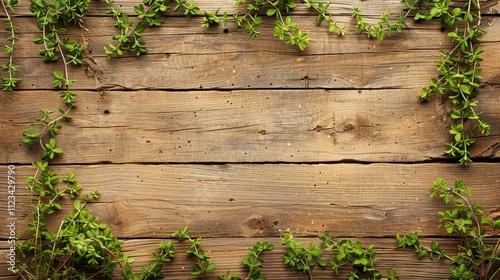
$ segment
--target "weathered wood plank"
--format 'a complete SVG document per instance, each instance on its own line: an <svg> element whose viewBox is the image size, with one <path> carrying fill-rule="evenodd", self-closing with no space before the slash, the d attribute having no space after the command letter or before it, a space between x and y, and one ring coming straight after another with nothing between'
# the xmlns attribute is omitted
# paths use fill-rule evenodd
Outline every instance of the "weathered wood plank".
<svg viewBox="0 0 500 280"><path fill-rule="evenodd" d="M188 165L116 165L60 166L55 169L62 176L74 169L86 192L96 188L102 190L98 202L89 204L89 209L100 216L102 222L108 225L118 238L166 238L178 228L189 225L193 234L208 237L232 238L237 237L277 237L289 231L297 236L317 236L328 230L338 236L363 237L385 237L417 231L423 236L444 235L443 229L437 227L438 218L437 211L446 209L439 200L428 198L428 189L439 176L451 182L460 178L474 188L473 202L484 204L486 214L492 218L500 216L500 170L497 163L476 163L466 168L453 164L330 164L308 165L283 164ZM34 167L18 166L17 171L18 182L16 212L18 232L26 231L31 212L21 178L34 174ZM0 199L0 220L7 219L6 196L2 195ZM0 239L7 239L9 232L8 227L0 227ZM0 178L2 190L7 191L5 171Z"/></svg>
<svg viewBox="0 0 500 280"><path fill-rule="evenodd" d="M102 97L97 92L78 92L78 101L81 105L72 111L73 119L64 123L58 137L58 145L66 152L56 161L60 163L85 163L108 162L116 163L155 162L323 162L350 161L377 162L413 162L448 158L443 155L444 143L449 140L448 130L449 120L446 98L441 97L427 104L420 103L414 96L416 92L412 90L334 91L311 90L307 91L210 91L172 92L150 91L124 92L110 91ZM0 95L0 102L5 109L0 112L3 129L0 145L0 159L2 163L30 163L36 160L41 151L38 144L34 151L29 151L21 142L21 133L40 115L34 108L56 109L60 99L55 92L20 92ZM484 111L484 120L490 123L493 129L489 137L479 137L472 151L474 157L499 158L499 134L500 120L497 111L500 96L493 90L485 90L479 97L480 109Z"/></svg>
<svg viewBox="0 0 500 280"><path fill-rule="evenodd" d="M376 16L380 15L381 11L389 11L393 13L398 13L403 6L400 0L371 0L365 1L347 0L345 1L332 1L329 11L335 15L350 15L354 7L359 7L363 9L365 15ZM207 11L214 11L220 8L220 12L225 11L231 14L239 11L244 12L245 10L243 6L239 8L234 7L235 0L199 0L193 2L199 7L202 12ZM89 15L107 15L109 8L105 1L92 1L89 10ZM496 0L481 1L482 14L498 14L500 10L500 6ZM134 14L133 6L143 3L141 1L133 0L117 0L114 7L121 7L123 11L130 14ZM14 13L17 15L30 15L28 1L20 1L19 6ZM307 9L305 5L299 4L293 12L297 14L311 14L311 11ZM453 1L457 3L462 1Z"/></svg>
<svg viewBox="0 0 500 280"><path fill-rule="evenodd" d="M200 28L198 24L187 24L181 19L173 19L168 26L147 31L144 37L150 53L139 58L132 54L109 61L105 58L103 47L112 42L111 37L116 31L112 20L93 17L88 20L89 33L84 33L92 49L92 57L99 66L89 62L97 70L102 71L102 88L151 89L185 89L285 88L421 88L437 73L433 62L439 58L438 49L453 49L445 32L441 32L438 24L414 24L411 28L382 42L366 39L364 35L355 34L354 26L350 26L349 35L341 38L327 32L324 27L317 28L310 17L301 17L297 19L311 35L311 46L303 53L295 47L286 45L273 36L272 22L262 23L262 35L253 41L244 30L236 29L224 33L222 27L205 30ZM43 64L38 53L40 46L31 42L41 34L31 20L22 18L19 23L21 29L17 46L15 63L22 67L17 76L23 79L19 89L49 89L53 78L51 73L55 70L63 71L60 64ZM493 58L500 55L498 44L500 37L499 19L492 18L490 24L484 24L487 32L482 45L486 53L482 67L484 71L484 84L496 86L500 83L500 68ZM97 86L94 78L87 77L82 67L70 68L70 76L78 81L74 86L75 89L93 89ZM81 40L81 29L72 29L72 36ZM429 45L429 38L433 38L433 44Z"/></svg>
<svg viewBox="0 0 500 280"><path fill-rule="evenodd" d="M210 261L216 263L216 268L210 275L210 279L216 279L217 273L230 271L244 277L248 272L241 266L241 259L247 255L246 248L251 247L257 242L271 242L276 246L273 251L264 253L264 268L261 273L271 279L309 279L306 275L285 265L282 256L285 252L285 247L281 245L279 238L203 238L202 247L211 258ZM432 261L427 258L421 260L417 259L412 249L396 249L394 238L352 238L360 241L366 246L373 244L377 253L377 266L382 272L396 268L400 279L447 279L449 272L449 263L445 261ZM188 249L187 243L179 243L173 240L177 253L175 259L170 263L165 264L163 271L167 279L191 279L190 272L194 260L183 253ZM148 253L156 251L158 243L167 240L161 239L140 239L138 240L126 240L123 249L126 254L137 259L133 266L137 272L140 267L148 265L151 260ZM430 239L422 238L422 244L429 244L433 241L439 242L442 247L451 253L455 251L457 240L452 239L434 238ZM329 269L318 269L313 270L314 279L332 279L335 274ZM0 270L0 280L13 279L3 266ZM320 242L315 238L297 238L298 242L307 244L311 241ZM7 247L6 242L0 241L0 250L4 253ZM337 279L344 279L346 270L341 268L341 276ZM117 275L116 279L123 279Z"/></svg>

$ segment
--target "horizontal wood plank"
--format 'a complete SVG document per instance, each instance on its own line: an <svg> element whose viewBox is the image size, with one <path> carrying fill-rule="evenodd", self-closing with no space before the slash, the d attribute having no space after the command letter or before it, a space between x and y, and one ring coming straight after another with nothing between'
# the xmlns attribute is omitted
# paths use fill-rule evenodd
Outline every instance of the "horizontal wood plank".
<svg viewBox="0 0 500 280"><path fill-rule="evenodd" d="M322 27L317 27L310 17L298 17L297 20L311 36L311 44L305 52L301 52L294 46L286 45L273 36L273 21L265 21L261 27L261 36L252 40L243 29L231 29L226 34L223 27L204 30L199 27L199 23L187 23L181 19L175 18L165 27L148 30L144 36L149 52L138 59L134 54L127 53L122 57L115 57L111 60L106 59L103 47L113 42L111 38L117 31L111 18L106 19L89 17L87 27L89 32L83 32L78 28L69 29L70 37L81 40L83 36L93 52L86 57L90 67L98 73L99 83L81 67L70 67L70 78L78 80L72 88L92 90L100 86L103 90L114 89L172 89L179 90L196 89L303 88L358 89L391 88L418 89L429 84L429 79L435 76L436 70L434 63L439 57L439 49L449 50L453 48L446 32L441 32L439 23L412 24L410 28L381 42L365 39L366 35L356 34L352 19L346 18L344 24L349 25L349 34L343 38L329 33ZM61 63L42 64L39 54L40 46L32 43L40 34L30 18L20 18L18 24L21 28L16 46L15 64L21 67L17 74L22 80L18 88L25 90L51 89L53 71L63 71ZM500 21L496 18L490 18L485 25L486 33L481 46L486 52L483 68L483 85L496 86L500 85L500 68L493 58L500 55L497 45L500 40ZM433 44L429 44L429 38L433 38ZM0 57L6 60L4 52Z"/></svg>
<svg viewBox="0 0 500 280"><path fill-rule="evenodd" d="M101 196L98 201L89 205L91 212L98 214L118 238L166 238L178 228L189 225L193 234L208 237L277 237L289 231L297 236L316 236L327 231L339 236L358 237L385 237L417 231L423 236L444 235L443 229L437 227L438 219L437 212L448 208L438 200L428 198L428 189L439 176L451 182L460 178L474 188L473 202L483 204L487 215L491 218L500 216L500 171L495 163L476 163L466 168L453 164L322 164L306 165L302 164L168 165L108 165L60 166L55 169L62 177L74 169L86 193L95 188L101 189ZM30 216L29 198L24 195L22 177L34 174L34 167L20 166L16 169L18 181L16 211L18 232L26 231ZM0 221L7 218L7 196L0 196ZM8 227L0 227L0 239L7 239L9 232ZM0 178L2 189L7 191L5 171ZM51 227L60 226L56 221Z"/></svg>
<svg viewBox="0 0 500 280"><path fill-rule="evenodd" d="M237 273L242 277L248 273L241 264L241 258L246 257L246 248L252 247L257 242L269 242L275 245L275 250L263 254L264 260L262 274L270 279L308 279L308 276L284 264L283 256L285 249L278 238L203 238L201 246L210 257L210 261L216 264L215 270L209 273L210 279L216 279L218 273L224 273L229 270L233 273ZM395 268L400 279L428 279L437 280L448 279L449 273L449 261L433 261L427 258L420 260L416 257L413 249L396 249L395 238L351 238L360 241L366 247L373 244L377 255L376 267L383 273L388 270ZM169 241L164 239L136 239L134 240L126 240L123 246L123 251L128 255L135 258L134 271L139 271L140 267L149 265L151 261L150 252L156 252L158 244L163 241ZM188 248L188 244L173 240L176 251L176 256L173 261L164 265L163 271L167 279L195 279L190 276L191 269L195 260L186 256L185 252ZM317 268L313 270L314 279L344 279L347 272L345 268L340 270L340 276L334 278L335 274L330 268ZM455 253L458 240L454 239L434 238L421 238L422 243L427 245L433 241L437 242L450 253ZM13 279L3 265L0 271L0 280L8 280ZM318 245L320 241L316 238L296 238L297 242L308 244L313 241ZM8 247L6 242L0 241L0 251L5 252ZM122 279L118 274L112 279ZM323 258L328 258L331 254L326 254Z"/></svg>
<svg viewBox="0 0 500 280"><path fill-rule="evenodd" d="M100 162L123 163L147 162L151 163L180 162L326 162L349 161L376 162L418 162L448 158L443 155L444 143L450 141L448 133L450 104L445 97L438 96L429 103L420 103L415 97L416 92L412 90L358 90L352 91L338 90L285 90L279 91L263 90L259 91L203 91L181 92L148 91L126 92L111 91L102 96L95 92L78 92L78 107L71 112L73 119L62 123L63 128L58 134L58 145L66 152L57 159L57 163L93 163ZM0 161L5 164L16 163L30 163L38 159L42 149L38 145L30 152L21 141L21 133L41 114L33 108L56 110L61 101L55 92L19 92L0 95L0 102L5 109L0 112L3 129L3 139L0 143ZM484 119L492 126L491 136L478 137L471 154L475 158L499 158L499 135L500 119L496 109L500 103L500 96L493 90L485 90L478 98Z"/></svg>
<svg viewBox="0 0 500 280"><path fill-rule="evenodd" d="M362 9L365 15L374 16L380 15L381 11L388 11L394 13L399 13L401 8L404 6L399 0L367 0L363 1L349 0L344 1L332 1L328 11L335 15L349 15L353 12L353 7L358 7ZM237 8L234 7L236 0L199 0L193 2L199 7L202 13L205 11L214 11L218 9L222 12L227 12L231 14L239 12L241 13L245 12L245 6L241 6ZM500 10L500 6L497 0L480 1L482 13L493 15L499 14ZM107 15L110 9L105 1L93 1L90 6L89 15ZM125 12L131 14L135 14L133 7L142 3L132 0L116 0L113 7L120 7ZM19 6L15 11L15 15L30 15L29 6L29 2L25 1L20 1ZM305 4L301 4L302 1L295 1L298 5L292 12L296 14L314 14L311 10L307 9ZM454 1L458 5L465 0ZM167 13L172 14L183 15L180 13Z"/></svg>

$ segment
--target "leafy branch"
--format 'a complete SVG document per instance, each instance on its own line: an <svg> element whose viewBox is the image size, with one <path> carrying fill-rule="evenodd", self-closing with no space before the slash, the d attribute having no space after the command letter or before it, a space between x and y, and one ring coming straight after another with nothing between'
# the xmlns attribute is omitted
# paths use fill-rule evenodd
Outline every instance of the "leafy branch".
<svg viewBox="0 0 500 280"><path fill-rule="evenodd" d="M297 244L291 234L287 233L282 238L281 236L282 244L288 246L287 251L284 256L285 264L289 265L296 268L304 273L308 273L310 280L313 280L312 269L317 266L324 267L326 266L326 261L319 258L323 255L323 251L315 245L314 241L311 241L307 250L304 244Z"/></svg>
<svg viewBox="0 0 500 280"><path fill-rule="evenodd" d="M450 187L448 182L440 177L429 190L429 197L438 197L447 205L451 203L454 205L454 209L438 212L440 219L440 227L444 228L448 234L458 235L461 240L457 254L453 256L449 255L445 250L441 249L437 242L432 242L430 247L423 246L420 241L417 233L412 233L408 236L398 235L396 237L398 248L414 247L419 258L423 258L428 255L433 260L435 256L438 259L447 259L451 261L450 271L451 271L450 279L469 279L492 280L500 273L500 268L494 265L500 262L500 239L494 244L489 244L484 240L487 236L486 229L500 229L500 219L490 220L487 215L483 213L483 206L479 204L474 204L468 199L472 194L472 188L465 185L462 180L455 181L453 187Z"/></svg>
<svg viewBox="0 0 500 280"><path fill-rule="evenodd" d="M18 7L18 0L2 0L1 2L6 18L3 20L9 25L4 29L10 33L10 37L6 39L11 43L4 45L4 50L9 56L8 61L5 65L1 65L2 69L8 73L8 77L2 78L2 83L3 87L5 87L1 90L5 92L9 91L13 91L13 90L21 80L20 78L14 77L14 73L19 69L19 66L14 65L14 51L16 42L18 39L15 32L19 30L19 27L15 26L12 18L10 13L14 11L14 7Z"/></svg>
<svg viewBox="0 0 500 280"><path fill-rule="evenodd" d="M248 249L249 256L242 259L242 264L247 267L248 267L249 271L245 279L248 280L267 280L267 278L261 275L259 268L262 268L264 260L260 255L265 251L270 251L274 249L274 245L267 242L262 242L264 243L257 242L254 246Z"/></svg>
<svg viewBox="0 0 500 280"><path fill-rule="evenodd" d="M59 177L49 166L49 161L33 163L37 169L34 176L27 176L28 188L32 202L32 222L28 225L31 233L28 239L20 242L17 246L18 251L23 260L15 272L19 278L32 280L45 279L103 279L112 277L114 271L119 265L123 279L139 280L164 278L161 272L163 267L162 262L170 262L175 253L172 242L159 244L160 253L150 253L154 260L148 268L143 267L141 274L137 275L132 271L131 265L135 260L129 257L121 251L123 241L116 239L106 225L101 223L99 218L91 214L86 206L89 201L98 198L99 192L96 188L88 194L79 195L82 187L77 179L74 170L61 179L65 186L60 189L56 186L61 182ZM57 230L52 232L47 226L51 215L62 210L61 201L67 194L73 201L73 208L61 221Z"/></svg>
<svg viewBox="0 0 500 280"><path fill-rule="evenodd" d="M320 239L328 252L332 252L334 255L330 262L333 271L335 271L336 275L339 275L339 268L343 266L347 266L351 268L351 271L347 274L348 279L382 279L382 273L375 268L376 258L375 259L376 254L374 250L374 246L372 245L365 249L360 241L353 242L353 241L347 239L343 239L336 241L326 232ZM396 275L395 269L387 271L383 279L394 280L400 279Z"/></svg>
<svg viewBox="0 0 500 280"><path fill-rule="evenodd" d="M144 0L144 4L134 5L134 10L137 14L139 21L136 23L132 22L129 15L123 12L120 7L114 7L114 0L105 0L111 10L108 12L116 19L115 26L119 28L120 34L115 34L112 38L116 43L111 43L104 47L105 52L109 60L115 52L118 56L122 56L124 51L129 51L133 52L138 56L146 53L147 49L144 41L142 37L148 26L153 27L157 27L162 25L165 19L164 14L169 8L170 0ZM187 2L187 0L176 0L176 5L173 9L173 13L182 10L187 20L200 13L200 9L196 6L193 1Z"/></svg>
<svg viewBox="0 0 500 280"><path fill-rule="evenodd" d="M206 279L208 279L208 271L215 269L215 263L212 263L209 261L210 257L205 254L204 250L200 249L199 247L201 244L201 237L196 238L192 238L191 234L188 230L188 226L182 229L179 229L173 233L173 237L178 239L181 242L187 239L191 244L190 248L188 249L186 253L193 256L197 258L200 264L193 264L193 271L190 273L194 276L202 275Z"/></svg>
<svg viewBox="0 0 500 280"><path fill-rule="evenodd" d="M219 15L219 10L212 12L206 11L204 15L204 22L202 26L207 27L217 24L222 23L226 26L227 22L232 21L239 28L243 27L249 34L251 38L255 38L261 33L258 29L262 21L261 14L265 12L266 16L271 17L275 16L276 20L273 34L285 43L297 46L300 50L304 51L309 44L309 35L301 30L296 22L289 15L293 9L295 9L297 5L294 0L278 0L274 1L268 0L254 0L249 3L245 0L236 0L235 7L245 5L248 12L242 15L236 14L229 16L226 11ZM345 28L340 26L333 20L333 16L327 10L331 2L322 3L315 0L301 0L300 2L304 4L309 8L314 10L318 13L317 20L318 26L323 22L327 22L329 26L328 29L331 32L337 31L337 34L341 36L346 34Z"/></svg>
<svg viewBox="0 0 500 280"><path fill-rule="evenodd" d="M482 136L487 136L490 132L490 125L480 118L482 112L474 110L479 101L473 99L479 94L479 82L482 78L479 68L484 51L479 49L478 45L485 32L481 25L481 9L479 0L469 0L461 7L450 8L453 2L445 0L437 1L419 1L421 6L426 10L422 13L417 12L414 20L430 20L440 17L445 27L454 29L447 34L456 46L450 51L440 51L441 59L436 62L439 74L437 78L431 79L429 87L424 87L418 98L423 101L428 101L430 96L438 92L442 94L450 92L449 98L453 105L450 114L452 121L449 132L453 137L453 142L445 143L449 148L443 152L448 155L460 157L459 163L466 165L472 162L470 148L475 141L473 137L473 131L480 130ZM470 120L478 123L470 129L466 124ZM412 0L413 4L417 1Z"/></svg>
<svg viewBox="0 0 500 280"><path fill-rule="evenodd" d="M393 31L401 32L403 28L408 28L408 25L406 23L406 18L410 12L399 14L398 20L394 23L390 23L391 13L387 12L382 12L380 20L374 24L369 23L363 20L362 14L362 10L358 7L354 7L354 10L351 16L356 19L357 24L356 25L358 33L366 33L369 39L377 38L381 42L386 36L390 37Z"/></svg>
<svg viewBox="0 0 500 280"><path fill-rule="evenodd" d="M315 10L318 14L317 18L317 22L318 26L323 22L328 22L328 28L329 32L337 31L338 36L344 36L347 32L345 28L338 25L336 21L333 20L333 15L327 11L332 1L330 0L324 3L320 2L317 0L301 0L301 2L306 4L308 8Z"/></svg>

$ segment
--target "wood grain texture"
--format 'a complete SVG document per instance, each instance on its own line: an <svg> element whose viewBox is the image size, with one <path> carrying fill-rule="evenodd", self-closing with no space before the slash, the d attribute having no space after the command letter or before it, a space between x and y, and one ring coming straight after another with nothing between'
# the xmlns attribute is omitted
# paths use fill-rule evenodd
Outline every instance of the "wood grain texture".
<svg viewBox="0 0 500 280"><path fill-rule="evenodd" d="M356 33L352 20L348 16L344 23L349 26L349 34L343 38L329 33L322 27L317 27L310 17L300 16L296 19L311 37L311 44L305 52L301 52L294 46L286 45L273 36L273 21L265 21L261 26L261 36L253 40L242 29L230 29L226 34L223 27L203 29L198 26L202 23L187 22L180 18L174 18L165 27L149 29L144 36L149 53L138 58L129 53L107 61L103 47L113 42L111 38L117 31L111 18L88 17L87 27L90 32L83 32L78 28L70 28L70 37L81 40L83 34L92 50L88 62L97 71L103 72L99 76L101 83L97 85L94 78L88 78L82 68L70 67L70 76L78 81L73 88L91 90L101 85L102 89L125 89L129 90L150 89L172 89L176 90L290 88L361 89L413 88L418 89L427 85L436 72L434 61L439 59L439 49L452 49L447 33L441 31L439 22L412 24L410 28L381 42L366 39L364 35ZM39 46L31 42L41 35L31 18L20 18L17 23L21 27L16 52L16 64L22 67L18 74L23 80L19 89L32 90L46 89L53 79L52 71L62 71L61 64L43 64L39 55ZM486 35L481 46L490 58L500 56L497 45L500 40L500 20L494 16L485 20ZM485 59L482 65L485 85L496 86L500 83L500 68L494 60ZM433 43L429 44L429 38L433 38Z"/></svg>
<svg viewBox="0 0 500 280"><path fill-rule="evenodd" d="M179 227L189 225L194 235L223 238L244 237L276 237L290 231L297 236L316 236L326 231L333 232L338 236L359 237L384 237L417 231L423 236L441 235L444 231L436 227L438 219L437 211L445 208L439 201L428 198L428 189L439 176L451 182L459 178L464 179L467 184L474 187L474 202L485 205L485 211L492 219L500 214L500 171L495 163L476 163L466 169L454 164L278 164L180 165L94 165L57 167L56 172L62 176L75 169L86 192L97 187L102 193L100 199L88 207L92 212L98 214L118 238L166 238ZM30 218L28 198L22 195L25 191L18 187L18 232L24 231ZM20 166L17 170L19 179L34 172L34 168ZM6 197L2 196L0 200L0 218L6 219ZM0 238L8 238L8 228L1 227ZM5 186L6 179L2 177L0 182Z"/></svg>
<svg viewBox="0 0 500 280"><path fill-rule="evenodd" d="M360 7L367 16L379 16L382 11L389 11L395 13L399 12L403 5L399 0L348 0L344 1L332 1L329 11L335 15L351 15L354 7ZM201 11L214 11L220 8L220 12L225 11L229 13L244 12L245 10L244 5L238 8L234 8L235 0L199 0L193 2L199 7ZM500 13L500 6L497 0L480 1L483 14L495 15ZM105 1L94 1L90 7L89 11L89 15L107 15L109 8ZM121 7L126 13L134 14L133 6L143 3L141 1L131 0L116 0L115 7ZM21 15L30 15L28 1L20 1L16 14ZM305 5L299 4L300 1L296 1L298 5L292 13L315 15L311 11L307 9ZM458 5L466 0L454 1ZM169 13L169 15L183 15L178 13Z"/></svg>
<svg viewBox="0 0 500 280"><path fill-rule="evenodd" d="M60 163L85 163L108 162L114 163L155 162L324 162L351 161L374 162L418 162L430 160L445 159L443 155L444 143L450 139L447 133L449 102L441 98L424 105L418 101L413 90L306 90L283 90L279 91L262 90L258 91L208 91L174 92L152 91L121 92L113 91L102 97L97 92L78 92L79 107L72 112L73 120L66 122L58 137L59 145L66 152L56 161ZM7 108L0 112L3 128L3 140L0 144L2 163L29 163L36 159L40 147L36 147L33 153L25 148L21 141L21 132L40 114L32 108L54 108L60 101L56 93L43 91L21 92L0 96L0 102ZM478 138L473 150L473 157L499 158L499 134L500 120L497 110L500 96L493 90L485 90L479 99L486 120L493 128L490 136Z"/></svg>
<svg viewBox="0 0 500 280"><path fill-rule="evenodd" d="M171 237L172 232L188 224L194 236L204 236L203 245L217 265L217 272L231 271L244 275L240 262L246 249L258 241L272 241L277 247L266 259L264 274L271 279L307 279L307 275L285 267L279 237L290 231L301 242L309 242L325 232L375 245L381 270L396 268L401 279L447 279L449 263L417 259L412 249L396 250L394 234L418 231L426 244L435 239L453 252L458 240L444 237L436 212L444 209L440 201L428 198L428 189L439 176L451 181L461 179L474 188L473 201L484 205L489 218L500 218L500 94L500 47L499 1L482 1L483 25L487 32L480 46L485 52L478 110L484 111L483 117L492 127L491 136L477 137L471 154L476 162L466 168L442 154L448 135L450 103L446 96L437 96L425 105L414 98L436 73L434 62L439 58L439 49L451 50L453 46L439 22L409 23L410 28L379 43L356 33L351 13L354 6L362 7L366 19L375 23L382 11L399 12L400 0L350 0L332 3L331 10L339 24L348 26L348 35L341 38L315 25L315 14L301 5L294 12L294 18L311 37L311 43L305 53L281 42L273 36L274 19L265 17L259 38L252 40L245 31L232 26L201 29L201 16L186 22L181 15L169 13L164 26L145 31L148 53L138 58L131 54L107 60L103 49L117 30L105 1L94 1L84 21L87 32L71 26L68 31L70 38L85 39L92 51L87 54L87 61L98 74L98 82L81 68L70 67L70 76L76 80L77 108L70 112L75 118L65 123L56 140L65 153L54 162L54 169L62 176L74 169L86 192L99 187L101 198L89 204L90 211L98 215L125 244L124 251L137 259L136 268L146 265L159 242ZM17 173L16 212L16 232L26 231L30 218L30 204L22 178L35 172L30 162L39 160L40 147L28 152L20 140L22 131L39 116L38 107L53 110L64 107L57 93L50 88L53 71L62 69L60 64L43 64L34 41L40 34L28 9L29 1L21 1L14 21L19 27L15 64L22 66L18 74L23 79L17 92L0 95L0 192L0 252L8 250L7 205L7 164L15 164ZM178 258L164 269L168 279L188 279L193 260L184 255L187 244L176 244ZM233 0L198 0L201 10L221 10L236 12ZM133 13L133 6L143 1L116 0L126 12ZM315 279L333 279L333 273L328 270L315 270ZM1 262L0 280L13 280ZM55 228L64 213L59 213L48 227ZM6 54L0 51L0 61L6 61ZM8 36L2 27L0 38ZM62 206L71 207L68 200Z"/></svg>
<svg viewBox="0 0 500 280"><path fill-rule="evenodd" d="M264 253L264 267L261 273L271 279L308 279L307 275L286 266L282 256L285 252L285 247L281 245L279 238L228 238L224 239L208 238L202 238L202 247L216 264L215 270L210 273L210 279L216 279L217 273L221 272L225 273L229 270L242 276L249 272L243 268L240 262L242 258L246 256L246 248L251 247L257 242L271 242L276 246L273 251ZM447 261L432 261L427 258L419 260L412 249L396 249L394 238L355 238L367 246L374 244L378 260L376 266L383 272L396 268L400 279L425 279L438 280L447 279L449 270ZM123 247L125 253L137 260L134 264L135 271L139 271L140 267L148 265L151 260L148 254L157 250L158 244L163 241L169 241L164 239L135 239L126 241ZM177 253L175 258L172 262L165 264L163 271L168 279L197 279L190 276L191 267L195 260L186 256L184 252L188 249L187 243L179 243L173 240ZM340 276L336 277L334 272L329 269L318 268L313 271L314 279L346 279L346 269L340 269ZM442 247L451 253L456 250L457 240L440 238L422 238L422 244L429 244L433 241L439 242ZM0 270L0 280L8 280L12 278L3 266ZM296 238L297 242L307 243L315 241L317 245L320 241L316 238ZM0 250L4 250L6 246L5 242L0 241ZM116 279L122 279L117 275Z"/></svg>

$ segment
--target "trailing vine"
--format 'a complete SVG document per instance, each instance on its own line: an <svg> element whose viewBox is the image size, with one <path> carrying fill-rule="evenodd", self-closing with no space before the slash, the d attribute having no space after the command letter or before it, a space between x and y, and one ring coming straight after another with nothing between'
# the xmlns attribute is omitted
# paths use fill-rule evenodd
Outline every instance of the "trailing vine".
<svg viewBox="0 0 500 280"><path fill-rule="evenodd" d="M189 249L185 252L189 255L194 256L200 262L193 264L193 269L190 275L197 276L202 276L205 280L209 279L208 272L215 268L215 263L210 262L210 256L207 255L204 250L200 249L201 242L202 238L200 237L196 238L192 238L191 234L188 230L188 225L182 229L178 229L172 236L180 241L188 240L191 244Z"/></svg>
<svg viewBox="0 0 500 280"><path fill-rule="evenodd" d="M129 15L121 10L121 8L113 6L115 0L105 0L111 9L109 13L116 19L115 26L119 28L120 33L113 35L112 39L117 42L104 47L105 52L109 60L115 52L118 56L122 56L124 51L134 52L138 57L148 51L142 36L148 26L153 27L158 27L162 25L165 19L164 14L169 8L170 0L144 0L144 4L134 5L134 10L137 14L138 22L134 23ZM193 1L187 2L187 0L175 0L177 4L171 11L176 12L182 10L185 16L188 21L191 17L200 14L200 9L194 5Z"/></svg>
<svg viewBox="0 0 500 280"><path fill-rule="evenodd" d="M99 192L96 188L88 194L80 194L82 187L77 179L74 170L61 179L49 166L49 160L32 164L37 168L34 176L27 176L28 188L32 203L32 221L29 225L30 233L27 239L18 243L17 248L18 254L22 259L18 261L19 265L13 272L21 279L37 280L42 279L106 279L111 277L118 266L124 279L162 279L163 262L169 262L173 258L174 250L172 242L160 243L158 248L159 252L150 254L154 258L149 267L143 267L140 274L134 274L131 265L135 260L122 252L123 241L117 239L106 225L101 223L98 217L90 213L86 205L92 200L98 198ZM61 221L57 230L52 230L47 227L51 215L62 210L61 200L68 195L73 201L73 208ZM57 188L61 183L65 185L61 188Z"/></svg>
<svg viewBox="0 0 500 280"><path fill-rule="evenodd" d="M347 275L348 279L380 279L395 280L399 279L396 273L396 269L394 268L386 272L384 277L381 272L374 266L377 261L376 254L373 244L366 248L365 249L360 241L354 241L347 239L334 240L330 234L326 233L320 237L320 239L326 248L325 250L334 254L330 261L331 266L336 275L339 275L339 269L344 266L349 267L350 271Z"/></svg>
<svg viewBox="0 0 500 280"><path fill-rule="evenodd" d="M18 38L16 35L16 31L18 31L20 27L15 26L12 18L11 14L18 5L18 0L2 0L1 3L6 17L4 21L8 26L4 29L9 32L11 36L6 40L10 43L4 45L4 50L9 56L8 61L5 65L1 65L2 69L8 73L8 77L2 78L2 83L3 87L2 91L7 92L13 91L13 90L21 80L20 78L16 77L14 73L20 68L14 64L14 55L15 45Z"/></svg>
<svg viewBox="0 0 500 280"><path fill-rule="evenodd" d="M479 0L467 0L462 7L453 7L454 2L447 0L403 0L405 6L395 21L391 20L391 12L382 12L380 20L375 24L364 21L361 8L355 7L351 17L356 18L356 25L358 33L366 33L369 39L377 38L380 42L386 37L390 37L393 32L401 32L403 28L407 28L406 18L411 14L415 14L414 21L440 19L445 27L453 30L447 34L456 46L450 51L440 50L441 59L435 62L438 68L439 76L430 81L430 86L422 89L421 94L416 97L422 101L428 101L430 96L438 92L442 94L450 92L449 97L453 105L450 114L451 120L449 133L453 136L453 141L445 144L449 147L443 153L452 156L458 156L460 164L466 165L472 162L470 148L475 141L473 137L473 132L478 129L484 137L490 134L490 125L480 118L482 112L475 109L478 103L475 99L479 92L479 82L481 78L481 72L479 68L484 52L477 47L485 31L481 27L481 12ZM288 44L296 45L302 52L309 44L309 35L301 30L298 25L289 14L297 5L299 1L287 0L272 1L268 0L236 0L235 6L246 5L248 12L243 15L234 14L231 18L227 12L205 12L203 26L208 27L222 22L225 26L228 21L234 21L237 27L244 27L252 39L260 34L258 28L262 21L261 13L277 18L273 35ZM332 1L321 3L316 0L302 0L299 2L318 12L317 21L318 26L325 20L329 25L329 32L336 30L338 35L346 35L345 27L339 27L327 10ZM478 124L471 127L467 127L468 121L474 121Z"/></svg>
<svg viewBox="0 0 500 280"><path fill-rule="evenodd" d="M267 0L254 0L249 3L245 0L236 0L235 7L242 5L246 5L247 13L243 15L235 14L230 17L226 11L219 15L219 10L212 12L206 11L204 15L204 22L202 26L207 27L221 23L225 25L231 20L239 28L243 27L249 34L251 38L256 38L260 33L258 28L262 21L261 13L264 11L267 16L276 18L276 24L274 30L274 36L277 37L286 44L296 45L302 52L309 44L309 35L301 30L298 25L289 14L298 5L292 0L279 0L275 1ZM333 33L335 30L340 37L346 34L345 28L340 26L333 20L333 16L327 10L331 3L331 1L324 3L319 2L316 0L302 0L301 2L306 4L308 8L315 10L318 14L317 19L318 26L323 22L327 22L329 26L328 30Z"/></svg>
<svg viewBox="0 0 500 280"><path fill-rule="evenodd" d="M481 25L481 10L479 0L469 0L461 7L451 8L453 2L445 0L435 1L419 1L419 7L426 10L419 10L415 16L415 20L430 20L440 17L445 27L453 29L447 34L456 46L450 51L440 50L441 58L436 63L439 74L437 78L431 79L429 87L424 87L418 98L423 101L428 101L430 96L436 93L447 94L453 105L450 114L452 121L449 132L453 137L453 142L445 143L449 147L444 154L461 157L459 161L463 166L472 162L470 148L475 141L473 137L473 131L479 130L484 137L490 134L490 125L480 118L482 112L475 109L479 102L475 98L479 93L479 82L482 78L479 67L484 53L478 46L481 39L485 32ZM471 127L467 127L467 121L478 123Z"/></svg>
<svg viewBox="0 0 500 280"><path fill-rule="evenodd" d="M397 234L396 238L398 248L413 247L419 258L421 259L428 256L432 259L437 258L438 260L445 259L451 261L450 272L451 273L449 279L456 280L466 279L489 280L497 279L500 274L500 268L496 264L500 263L500 238L494 244L489 244L486 239L488 230L500 229L500 219L494 219L490 220L487 215L483 213L483 206L479 204L474 204L469 200L472 193L472 188L465 185L463 180L457 180L450 188L449 183L440 177L429 190L429 196L439 198L445 205L454 204L454 209L438 212L440 219L439 226L445 229L448 234L458 236L461 240L458 246L456 255L451 255L441 248L437 242L433 242L428 246L422 244L416 232L406 236Z"/></svg>

